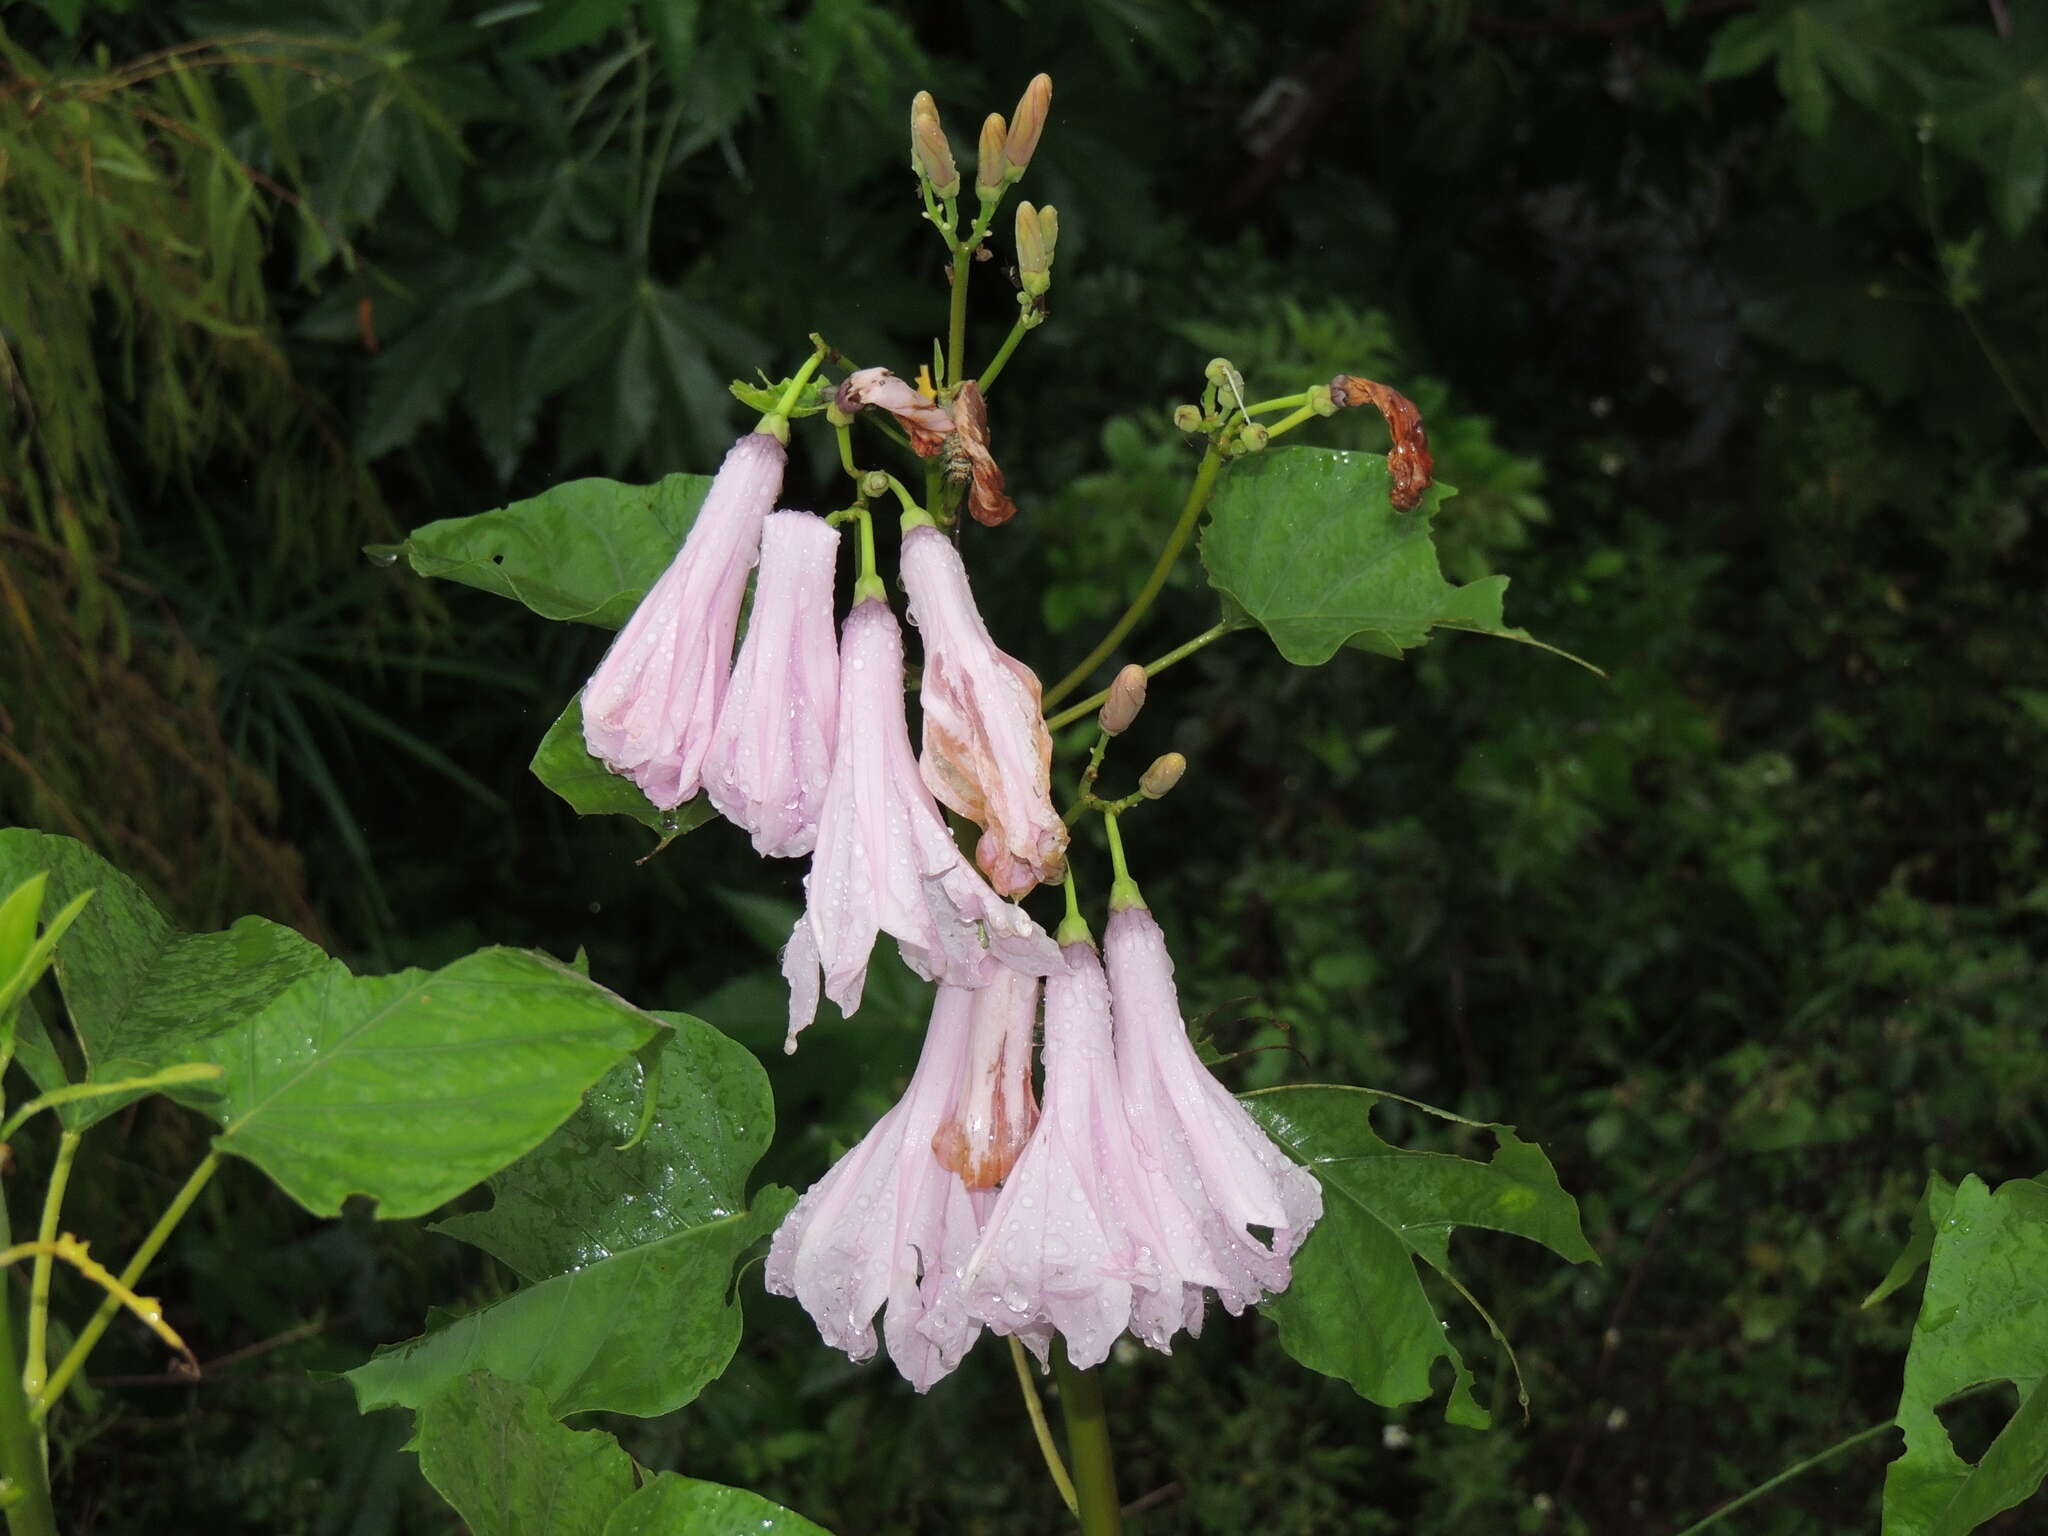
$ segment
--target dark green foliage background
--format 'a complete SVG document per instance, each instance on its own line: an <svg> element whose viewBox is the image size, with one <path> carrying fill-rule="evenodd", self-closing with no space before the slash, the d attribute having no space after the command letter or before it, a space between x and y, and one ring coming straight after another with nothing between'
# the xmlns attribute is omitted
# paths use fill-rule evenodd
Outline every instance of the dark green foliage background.
<svg viewBox="0 0 2048 1536"><path fill-rule="evenodd" d="M1433 1405L1391 1415L1288 1363L1256 1319L1107 1373L1127 1498L1174 1484L1141 1531L1663 1532L1896 1408L1913 1292L1858 1310L1898 1250L1928 1170L1997 1182L2048 1166L2045 547L2048 267L2042 240L2048 28L2032 8L1905 0L1707 5L1177 5L1141 0L895 7L859 0L491 6L444 0L185 0L153 6L49 1L0 7L8 37L49 67L263 29L395 46L428 115L371 87L292 97L293 164L251 108L233 138L352 244L332 261L280 226L264 273L296 379L372 472L374 512L338 510L289 564L267 555L283 508L231 444L178 474L153 469L131 416L119 552L219 671L225 735L269 776L318 921L358 968L440 964L483 942L588 952L592 975L646 1006L689 1010L769 1057L780 1131L758 1177L802 1187L895 1096L922 1028L916 989L879 971L859 1020L820 1027L784 1062L772 954L799 876L713 822L640 867L645 829L573 818L524 769L604 637L356 558L352 546L591 474L705 473L743 422L724 381L794 367L813 328L856 357L913 372L939 322L943 274L902 162L908 97L928 85L959 140L1042 67L1058 82L1052 125L1024 191L1062 211L1052 311L992 395L996 444L1023 515L968 548L994 632L1051 678L1085 651L1144 573L1195 461L1166 418L1220 351L1268 395L1351 371L1394 382L1421 403L1453 498L1437 519L1451 579L1509 572L1508 621L1607 668L1607 682L1526 646L1445 634L1400 664L1353 651L1301 670L1244 633L1163 677L1112 778L1171 748L1194 765L1177 794L1129 821L1133 860L1178 955L1184 995L1245 1087L1308 1079L1367 1083L1518 1128L1552 1155L1604 1265L1574 1270L1504 1237L1461 1236L1465 1273L1518 1344L1535 1414L1522 1428L1496 1348L1445 1305L1501 1429L1450 1429ZM335 1533L450 1530L387 1413L360 1420L331 1370L511 1288L511 1272L414 1223L312 1222L233 1166L174 1241L155 1287L203 1360L271 1344L198 1386L168 1384L139 1333L96 1356L94 1408L60 1418L53 1450L72 1528ZM931 1399L835 1355L748 1274L746 1343L727 1377L668 1419L604 1421L643 1463L756 1489L837 1531L1043 1532L1059 1522L1000 1351L985 1346ZM129 1249L204 1142L196 1120L159 1102L85 1143L68 1223L108 1255ZM1869 1532L1890 1436L1742 1516L1755 1533ZM1190 558L1132 652L1150 656L1211 623L1214 602ZM985 352L1012 312L999 261L982 268L973 308ZM797 505L839 495L822 432L791 467ZM1386 1113L1384 1135L1487 1156L1431 1120ZM1972 1457L2011 1403L1995 1394L1951 1416ZM27 782L0 763L0 820L32 820ZM22 1137L10 1190L38 1188L45 1143ZM1377 424L1343 418L1310 440L1371 449ZM175 768L108 761L105 794Z"/></svg>

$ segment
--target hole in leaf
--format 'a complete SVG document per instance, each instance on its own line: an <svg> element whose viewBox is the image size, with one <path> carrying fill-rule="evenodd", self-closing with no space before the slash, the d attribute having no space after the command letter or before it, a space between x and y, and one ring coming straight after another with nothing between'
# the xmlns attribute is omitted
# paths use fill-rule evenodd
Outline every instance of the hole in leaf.
<svg viewBox="0 0 2048 1536"><path fill-rule="evenodd" d="M2016 1410L2019 1396L2011 1383L2007 1382L1964 1399L1940 1406L1935 1411L1950 1436L1957 1454L1966 1462L1976 1464Z"/></svg>

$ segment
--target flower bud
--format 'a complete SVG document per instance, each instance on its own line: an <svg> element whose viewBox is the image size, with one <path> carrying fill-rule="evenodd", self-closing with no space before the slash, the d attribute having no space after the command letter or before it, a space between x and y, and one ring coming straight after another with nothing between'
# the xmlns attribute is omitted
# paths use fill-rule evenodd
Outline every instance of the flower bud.
<svg viewBox="0 0 2048 1536"><path fill-rule="evenodd" d="M1270 433L1268 428L1256 422L1244 424L1240 431L1238 439L1242 453L1254 453L1264 450L1269 445Z"/></svg>
<svg viewBox="0 0 2048 1536"><path fill-rule="evenodd" d="M1229 388L1241 395L1243 388L1243 377L1227 358L1218 357L1211 360L1206 366L1204 372L1205 379L1216 388Z"/></svg>
<svg viewBox="0 0 2048 1536"><path fill-rule="evenodd" d="M1051 205L1046 205L1038 209L1040 228L1048 269L1055 258L1058 232L1058 219L1057 210Z"/></svg>
<svg viewBox="0 0 2048 1536"><path fill-rule="evenodd" d="M1021 178L1039 142L1046 120L1052 93L1052 83L1048 75L1040 73L1031 80L1017 106L1005 141L1006 179L1013 182Z"/></svg>
<svg viewBox="0 0 2048 1536"><path fill-rule="evenodd" d="M1202 430L1203 416L1199 406L1192 404L1181 404L1174 408L1172 419L1175 429L1185 433L1193 433Z"/></svg>
<svg viewBox="0 0 2048 1536"><path fill-rule="evenodd" d="M1103 731L1110 736L1121 734L1131 726L1144 704L1147 690L1147 676L1143 666L1134 663L1126 665L1117 675L1108 692L1108 696L1099 713L1099 722Z"/></svg>
<svg viewBox="0 0 2048 1536"><path fill-rule="evenodd" d="M1155 800L1162 798L1176 786L1187 768L1186 758L1180 753L1168 753L1156 759L1140 778L1140 791L1146 799Z"/></svg>
<svg viewBox="0 0 2048 1536"><path fill-rule="evenodd" d="M1311 387L1307 392L1307 403L1318 416L1328 417L1334 415L1339 408L1329 386L1320 384Z"/></svg>
<svg viewBox="0 0 2048 1536"><path fill-rule="evenodd" d="M991 112L984 123L979 137L977 171L977 195L985 201L992 200L1005 187L1007 174L1006 143L1007 131L1003 116Z"/></svg>
<svg viewBox="0 0 2048 1536"><path fill-rule="evenodd" d="M913 100L911 120L913 158L914 167L931 185L933 192L941 198L953 198L960 191L961 179L933 99L928 91L919 91Z"/></svg>
<svg viewBox="0 0 2048 1536"><path fill-rule="evenodd" d="M866 473L860 482L859 489L862 496L871 499L886 497L890 489L888 476L885 471L875 470Z"/></svg>
<svg viewBox="0 0 2048 1536"><path fill-rule="evenodd" d="M1015 217L1015 235L1020 283L1026 295L1035 296L1044 294L1050 286L1050 259L1046 249L1039 212L1029 201L1019 203Z"/></svg>

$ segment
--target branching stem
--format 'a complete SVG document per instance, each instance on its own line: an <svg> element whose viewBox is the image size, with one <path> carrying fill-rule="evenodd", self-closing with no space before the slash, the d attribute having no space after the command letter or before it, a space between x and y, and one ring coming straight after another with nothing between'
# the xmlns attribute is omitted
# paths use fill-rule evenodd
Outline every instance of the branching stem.
<svg viewBox="0 0 2048 1536"><path fill-rule="evenodd" d="M118 1277L122 1286L132 1289L220 1166L221 1155L217 1150L209 1152L182 1186ZM116 1295L107 1296L27 1408L31 1419L41 1419L64 1392L98 1342L123 1302ZM0 1399L6 1399L5 1380L0 1378ZM4 1415L5 1403L0 1401L0 1415ZM10 1370L12 1349L8 1348Z"/></svg>
<svg viewBox="0 0 2048 1536"><path fill-rule="evenodd" d="M1220 622L1144 666L1147 677L1155 675L1200 650L1231 631L1228 623ZM1098 708L1107 700L1110 690L1106 688L1049 717L1046 722L1049 730L1058 730L1079 720Z"/></svg>
<svg viewBox="0 0 2048 1536"><path fill-rule="evenodd" d="M1179 517L1148 578L1128 608L1087 657L1043 695L1045 706L1055 705L1082 684L1115 649L1146 614L1164 586L1212 494L1223 459L1218 445L1212 441L1203 457Z"/></svg>

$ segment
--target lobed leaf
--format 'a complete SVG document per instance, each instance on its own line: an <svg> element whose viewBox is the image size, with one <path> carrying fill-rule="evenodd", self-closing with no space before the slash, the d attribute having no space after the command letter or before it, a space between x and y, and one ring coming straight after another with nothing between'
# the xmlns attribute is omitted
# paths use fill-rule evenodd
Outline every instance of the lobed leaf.
<svg viewBox="0 0 2048 1536"><path fill-rule="evenodd" d="M613 1072L550 1140L492 1181L492 1209L452 1219L441 1228L500 1257L530 1283L525 1288L424 1336L383 1351L349 1375L362 1408L420 1404L452 1381L480 1367L540 1389L557 1415L592 1408L654 1416L685 1404L725 1368L738 1344L742 1314L730 1288L733 1263L746 1248L772 1230L795 1199L785 1188L769 1187L741 1210L747 1176L773 1135L773 1104L765 1073L749 1052L689 1015L676 1014L659 1051L654 1114L638 1144L621 1147L639 1129L648 1062L627 1063Z"/></svg>
<svg viewBox="0 0 2048 1536"><path fill-rule="evenodd" d="M1934 1220L1926 1288L1907 1355L1897 1423L1904 1436L1904 1451L1888 1470L1883 1501L1883 1536L1961 1536L2031 1496L2048 1472L2048 1337L2037 1321L2048 1309L2048 1181L2016 1178L1993 1191L1974 1175L1961 1181ZM1974 1467L1961 1459L1936 1410L1944 1400L1974 1385L2011 1380L2020 1393L2020 1406Z"/></svg>
<svg viewBox="0 0 2048 1536"><path fill-rule="evenodd" d="M741 1531L767 1536L826 1536L822 1528L750 1492L662 1471L635 1489L635 1464L610 1433L573 1430L556 1420L540 1390L478 1371L451 1384L421 1408L412 1447L419 1453L422 1472L478 1536L735 1536Z"/></svg>
<svg viewBox="0 0 2048 1536"><path fill-rule="evenodd" d="M525 951L492 947L438 969L359 978L335 960L289 989L215 1050L226 1071L219 1102L205 1105L224 1124L218 1147L253 1162L315 1214L336 1215L350 1194L368 1195L391 1217L423 1215L534 1147L570 1117L586 1088L655 1031L654 1019L560 962ZM204 1104L195 1086L179 1096Z"/></svg>
<svg viewBox="0 0 2048 1536"><path fill-rule="evenodd" d="M1457 1226L1488 1228L1529 1238L1574 1263L1596 1260L1580 1229L1578 1211L1543 1152L1504 1125L1485 1125L1499 1144L1492 1160L1481 1163L1444 1154L1395 1148L1378 1136L1371 1123L1372 1109L1387 1096L1366 1089L1314 1085L1263 1090L1243 1096L1245 1105L1282 1147L1316 1174L1326 1196L1323 1216L1295 1258L1292 1284L1261 1307L1279 1328L1281 1345L1300 1363L1348 1382L1364 1397L1390 1407L1431 1397L1431 1373L1439 1360L1448 1362L1454 1377L1445 1415L1450 1422L1483 1429L1491 1420L1471 1394L1472 1375L1422 1285L1415 1261L1421 1259L1478 1311L1513 1363L1512 1351L1489 1315L1451 1271L1448 1239Z"/></svg>
<svg viewBox="0 0 2048 1536"><path fill-rule="evenodd" d="M635 1493L634 1463L613 1437L598 1431L577 1432L556 1421L540 1391L479 1371L455 1381L419 1409L413 1443L425 1477L458 1513L474 1536L601 1536L614 1512Z"/></svg>
<svg viewBox="0 0 2048 1536"><path fill-rule="evenodd" d="M529 1282L560 1274L707 1222L724 1219L744 1211L746 1178L769 1144L774 1119L766 1072L751 1051L690 1014L656 1014L668 1027L656 1036L652 1057L622 1061L587 1093L580 1107L547 1142L489 1180L495 1203L487 1210L450 1217L434 1228L492 1253ZM640 1132L645 1095L652 1088L654 1116L635 1145L624 1145Z"/></svg>
<svg viewBox="0 0 2048 1536"><path fill-rule="evenodd" d="M1226 618L1263 628L1284 657L1297 665L1321 665L1347 644L1392 658L1426 642L1435 627L1463 629L1535 644L1527 632L1505 626L1501 604L1508 578L1493 575L1458 587L1443 578L1429 527L1450 487L1434 486L1414 512L1400 512L1391 505L1389 471L1380 455L1302 447L1270 450L1233 465L1215 495L1201 550L1211 586L1224 597Z"/></svg>
<svg viewBox="0 0 2048 1536"><path fill-rule="evenodd" d="M457 1379L479 1368L540 1389L555 1415L598 1410L654 1417L688 1404L731 1360L741 1333L740 1303L730 1294L733 1263L745 1249L771 1232L796 1199L793 1192L771 1185L745 1213L691 1228L520 1290L419 1338L381 1350L363 1365L346 1373L363 1411L390 1406L416 1407Z"/></svg>
<svg viewBox="0 0 2048 1536"><path fill-rule="evenodd" d="M244 1024L291 986L327 962L319 948L292 930L258 917L245 917L223 932L193 935L175 929L138 885L74 839L23 829L0 829L0 887L9 889L46 870L45 904L58 908L87 891L95 892L58 944L53 966L82 1052L87 1082L142 1077L173 1063L209 1060L217 1039ZM145 1089L62 1105L58 1113L68 1129L84 1130L144 1095ZM56 1055L41 1050L23 1055L44 1092L63 1086Z"/></svg>

